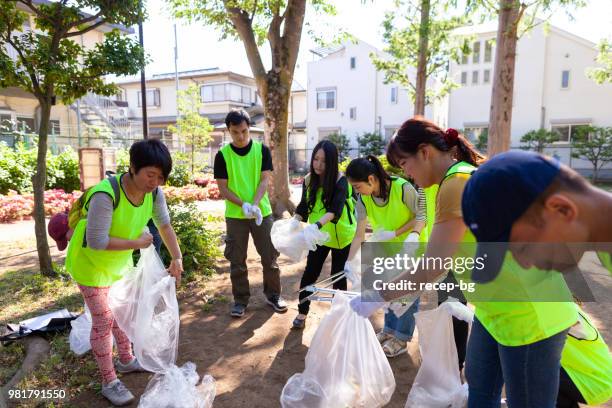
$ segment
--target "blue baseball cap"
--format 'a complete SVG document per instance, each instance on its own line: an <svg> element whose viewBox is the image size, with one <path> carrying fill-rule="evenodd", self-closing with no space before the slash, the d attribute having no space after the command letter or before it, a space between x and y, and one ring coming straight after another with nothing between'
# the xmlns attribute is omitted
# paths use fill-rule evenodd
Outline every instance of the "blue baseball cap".
<svg viewBox="0 0 612 408"><path fill-rule="evenodd" d="M478 241L476 257L482 257L484 267L480 269L474 268L472 272L472 278L475 282L484 283L491 281L498 275L507 251L512 225L551 184L560 172L560 164L555 160L536 153L523 151L509 151L495 156L486 162L475 171L466 184L462 198L462 210L464 221Z"/></svg>

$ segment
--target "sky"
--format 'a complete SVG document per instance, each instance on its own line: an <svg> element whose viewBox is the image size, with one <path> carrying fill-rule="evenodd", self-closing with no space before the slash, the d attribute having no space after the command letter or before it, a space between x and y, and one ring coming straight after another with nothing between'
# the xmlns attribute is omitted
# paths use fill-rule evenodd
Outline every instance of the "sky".
<svg viewBox="0 0 612 408"><path fill-rule="evenodd" d="M188 24L183 21L174 21L167 10L164 0L147 0L149 19L144 26L144 37L145 47L152 61L146 68L147 77L153 74L174 72L174 33L173 24L177 23L178 55L178 70L182 71L216 67L246 75L252 76L242 43L230 40L219 41L219 32L212 27L206 27L201 23ZM380 49L384 48L381 25L385 12L393 9L393 0L377 0L362 3L361 0L336 0L337 15L333 17L321 17L308 12L306 19L316 31L329 34L336 28L342 28L356 37ZM551 16L550 23L555 26L596 43L605 38L612 38L612 0L587 0L588 6L571 12L573 19L569 18L565 11L558 11ZM305 88L307 75L307 62L313 59L309 51L317 46L304 28L295 75L295 79ZM269 67L270 59L267 43L260 49L265 66Z"/></svg>

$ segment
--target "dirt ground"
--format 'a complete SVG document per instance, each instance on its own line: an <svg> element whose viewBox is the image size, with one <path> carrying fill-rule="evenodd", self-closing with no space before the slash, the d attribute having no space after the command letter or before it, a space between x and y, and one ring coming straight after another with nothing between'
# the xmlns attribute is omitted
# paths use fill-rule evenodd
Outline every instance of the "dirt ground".
<svg viewBox="0 0 612 408"><path fill-rule="evenodd" d="M312 337L330 305L313 301L306 328L302 331L290 330L291 323L297 312L297 292L304 263L294 264L284 257L279 259L282 275L283 296L291 306L286 314L276 314L264 301L262 293L261 267L258 256L251 241L248 258L249 273L251 284L251 301L245 317L235 320L228 315L231 304L231 287L228 262L224 258L219 259L218 272L204 288L197 290L180 299L181 321L178 366L188 361L195 362L199 375L210 374L216 379L217 394L214 404L214 408L269 407L280 407L279 399L282 389L289 377L303 371L305 358ZM592 288L598 303L584 303L584 308L592 315L607 341L612 344L612 282L604 271L594 275ZM397 384L395 393L388 407L403 408L417 370L420 358L418 348L418 332L409 346L409 353L390 360ZM4 254L18 252L19 246L27 246L26 231L33 229L32 223L25 222L6 226L0 225L0 246ZM98 393L93 390L81 394L76 400L67 402L70 406L89 407L106 407L111 405ZM121 378L137 397L142 394L151 376L147 373L127 374ZM0 264L1 269L13 269L35 263L37 254L33 253L31 257ZM434 307L436 300L436 293L426 293L422 299L422 310ZM380 312L372 319L375 329L379 329L384 321ZM329 276L330 262L325 265L322 277ZM214 295L217 301L210 303L204 293ZM17 243L7 238L17 236ZM601 407L612 408L612 402Z"/></svg>

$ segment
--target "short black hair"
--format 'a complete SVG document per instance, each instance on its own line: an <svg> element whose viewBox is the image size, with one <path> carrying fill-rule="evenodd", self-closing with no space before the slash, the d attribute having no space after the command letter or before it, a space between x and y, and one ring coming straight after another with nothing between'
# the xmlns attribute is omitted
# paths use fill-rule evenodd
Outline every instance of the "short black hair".
<svg viewBox="0 0 612 408"><path fill-rule="evenodd" d="M248 113L243 109L232 109L227 115L225 119L225 123L229 131L230 125L238 126L244 121L249 127L251 124L251 119Z"/></svg>
<svg viewBox="0 0 612 408"><path fill-rule="evenodd" d="M172 157L166 145L158 139L146 139L134 143L130 148L129 154L130 156L130 165L133 166L135 173L138 173L143 167L153 166L159 168L162 172L165 181L167 180L172 169Z"/></svg>

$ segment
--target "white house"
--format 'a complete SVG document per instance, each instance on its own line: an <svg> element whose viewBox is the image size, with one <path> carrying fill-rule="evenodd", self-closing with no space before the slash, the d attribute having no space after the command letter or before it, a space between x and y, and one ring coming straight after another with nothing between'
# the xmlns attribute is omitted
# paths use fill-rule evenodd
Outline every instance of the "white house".
<svg viewBox="0 0 612 408"><path fill-rule="evenodd" d="M559 157L562 161L578 170L589 172L591 165L587 161L571 158L569 143L579 125L612 126L612 84L598 85L586 76L586 69L595 66L596 49L593 43L551 25L547 31L542 23L518 39L512 117L511 148L520 147L520 138L529 131L541 128L558 131L561 140L550 146L546 153ZM476 138L488 125L495 55L496 22L457 29L456 34L473 36L472 53L463 57L459 64L450 63L450 75L461 87L452 91L447 101L446 112L439 112L438 116L442 117L446 114L448 126L464 130L469 137Z"/></svg>
<svg viewBox="0 0 612 408"><path fill-rule="evenodd" d="M307 143L310 153L318 141L333 133L345 134L350 139L351 157L357 154L357 137L367 132L378 132L388 140L402 123L413 115L414 107L407 90L397 84L384 84L384 73L377 71L370 58L370 54L385 55L381 51L360 40L356 42L348 41L338 46L310 50L316 59L308 63L307 73L308 79L307 87L308 91ZM426 117L432 117L432 110L428 105L426 109Z"/></svg>

